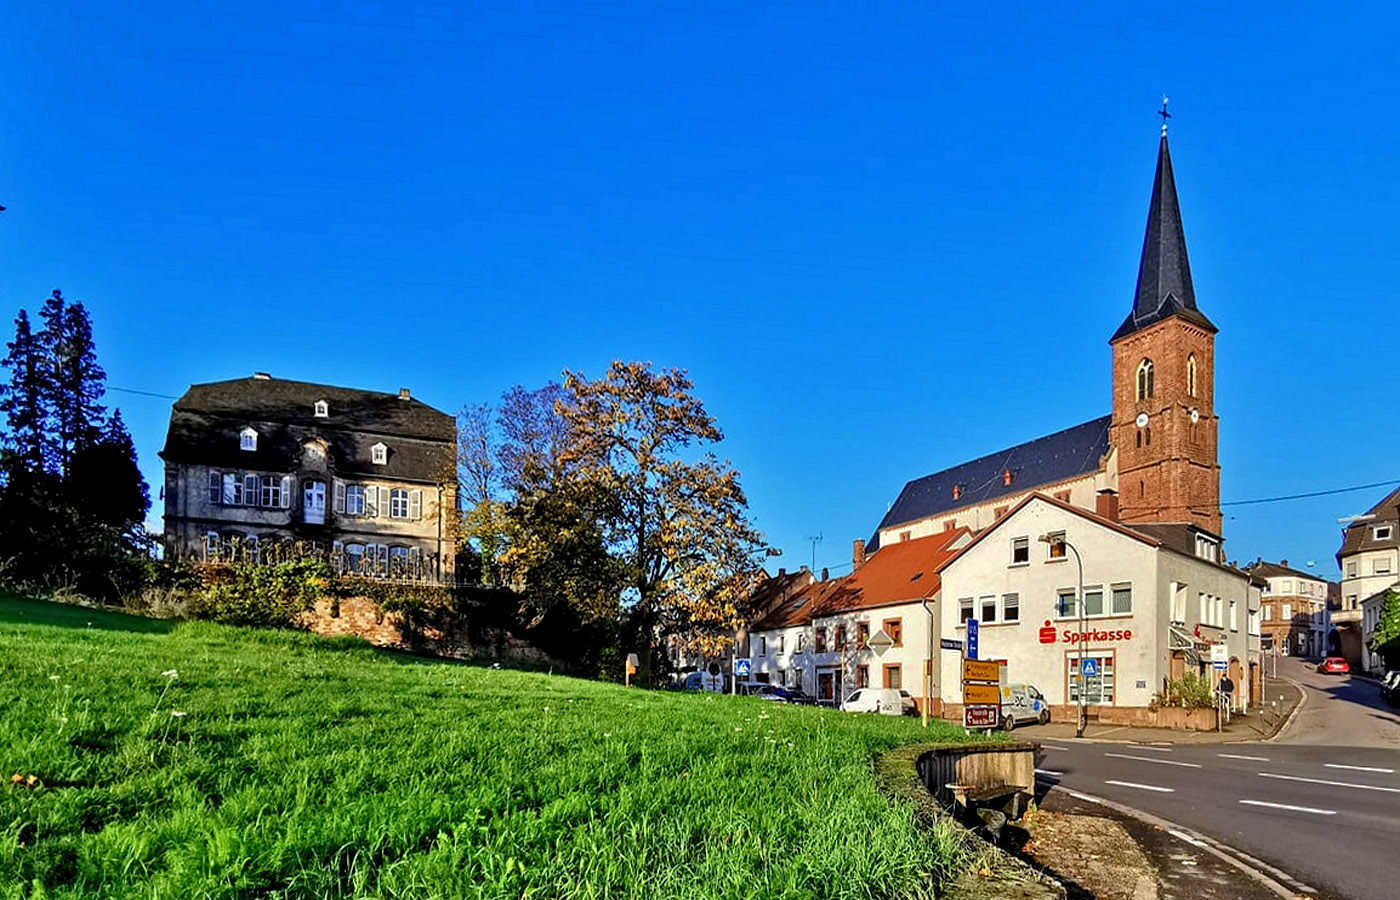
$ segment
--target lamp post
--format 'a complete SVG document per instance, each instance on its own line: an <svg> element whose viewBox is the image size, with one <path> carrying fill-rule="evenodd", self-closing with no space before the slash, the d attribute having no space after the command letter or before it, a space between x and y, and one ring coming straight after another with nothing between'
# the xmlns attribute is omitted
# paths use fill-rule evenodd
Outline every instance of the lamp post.
<svg viewBox="0 0 1400 900"><path fill-rule="evenodd" d="M1078 574L1078 586L1076 596L1079 623L1078 648L1078 679L1079 683L1078 698L1078 711L1075 737L1082 738L1085 732L1087 716L1086 702L1087 682L1084 672L1086 650L1085 645L1085 619L1082 560L1079 551L1061 535L1052 535L1047 533L1040 536L1038 541L1053 546L1057 544L1066 547L1074 553Z"/></svg>

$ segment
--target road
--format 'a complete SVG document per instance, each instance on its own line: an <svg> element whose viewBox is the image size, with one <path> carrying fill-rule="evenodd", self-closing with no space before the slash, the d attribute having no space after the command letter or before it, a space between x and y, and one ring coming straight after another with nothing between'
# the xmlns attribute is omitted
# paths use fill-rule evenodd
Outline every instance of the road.
<svg viewBox="0 0 1400 900"><path fill-rule="evenodd" d="M1296 680L1306 687L1306 699L1296 718L1274 742L1186 746L1099 743L1073 740L1047 740L1038 778L1044 785L1076 795L1103 798L1170 820L1281 869L1322 896L1363 900L1400 900L1400 782L1400 711L1383 705L1373 682L1308 672L1297 660L1281 660L1279 674Z"/></svg>

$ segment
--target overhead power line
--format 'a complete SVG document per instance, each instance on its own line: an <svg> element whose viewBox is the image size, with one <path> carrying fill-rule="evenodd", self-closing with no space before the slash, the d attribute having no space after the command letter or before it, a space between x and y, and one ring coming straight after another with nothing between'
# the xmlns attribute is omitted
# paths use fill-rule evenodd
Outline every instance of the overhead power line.
<svg viewBox="0 0 1400 900"><path fill-rule="evenodd" d="M1235 506L1268 503L1325 496L1392 485L1400 484L1400 479L1393 479L1363 485L1313 492L1253 499L1222 502L1221 506Z"/></svg>
<svg viewBox="0 0 1400 900"><path fill-rule="evenodd" d="M105 390L158 398L175 400L180 398L178 396L141 390L119 387L108 385Z"/></svg>

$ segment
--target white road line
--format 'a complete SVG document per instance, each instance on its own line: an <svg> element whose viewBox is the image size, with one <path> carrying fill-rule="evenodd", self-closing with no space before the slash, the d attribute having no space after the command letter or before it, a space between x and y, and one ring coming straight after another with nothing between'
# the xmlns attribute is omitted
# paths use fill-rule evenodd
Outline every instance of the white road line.
<svg viewBox="0 0 1400 900"><path fill-rule="evenodd" d="M1330 764L1323 764L1329 768L1357 771L1390 774L1394 774L1394 769L1388 768L1376 767L1356 766L1340 764Z"/></svg>
<svg viewBox="0 0 1400 900"><path fill-rule="evenodd" d="M1168 833L1177 838L1191 845L1199 847L1205 847L1204 843L1188 833L1175 829L1168 829Z"/></svg>
<svg viewBox="0 0 1400 900"><path fill-rule="evenodd" d="M1140 750L1169 753L1174 751L1172 748L1162 747L1147 745L1133 745L1133 749Z"/></svg>
<svg viewBox="0 0 1400 900"><path fill-rule="evenodd" d="M1269 758L1255 756L1224 753L1218 753L1217 756L1222 758L1252 761L1256 761L1269 762Z"/></svg>
<svg viewBox="0 0 1400 900"><path fill-rule="evenodd" d="M1106 780L1105 783L1115 785L1140 789L1157 792L1175 792L1175 789L1158 786L1135 783L1113 780Z"/></svg>
<svg viewBox="0 0 1400 900"><path fill-rule="evenodd" d="M1068 749L1061 746L1049 745L1041 744L1042 748L1047 750L1060 751L1065 751Z"/></svg>
<svg viewBox="0 0 1400 900"><path fill-rule="evenodd" d="M1034 771L1035 773L1050 776L1063 776L1064 772L1036 768Z"/></svg>
<svg viewBox="0 0 1400 900"><path fill-rule="evenodd" d="M1326 785L1393 793L1400 793L1400 788L1358 784L1278 774L1276 773L1256 773L1261 777Z"/></svg>
<svg viewBox="0 0 1400 900"><path fill-rule="evenodd" d="M1128 759L1153 763L1171 765L1182 767L1199 768L1203 767L1199 764L1130 755L1126 754L1105 753L1105 757Z"/></svg>
<svg viewBox="0 0 1400 900"><path fill-rule="evenodd" d="M1335 815L1336 811L1330 810L1252 800L1246 799L1242 799L1238 803L1249 805L1291 811L1312 813L1322 815Z"/></svg>
<svg viewBox="0 0 1400 900"><path fill-rule="evenodd" d="M1066 792L1071 796L1077 799L1097 804L1101 804L1103 802L1098 798L1072 791Z"/></svg>

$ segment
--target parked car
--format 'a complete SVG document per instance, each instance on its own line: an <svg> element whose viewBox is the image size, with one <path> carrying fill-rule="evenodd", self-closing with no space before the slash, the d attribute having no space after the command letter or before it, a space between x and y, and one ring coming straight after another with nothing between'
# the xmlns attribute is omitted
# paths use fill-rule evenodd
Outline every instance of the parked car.
<svg viewBox="0 0 1400 900"><path fill-rule="evenodd" d="M1318 667L1319 672L1330 674L1349 674L1349 666L1346 660L1341 657L1327 657Z"/></svg>
<svg viewBox="0 0 1400 900"><path fill-rule="evenodd" d="M763 684L752 694L762 699L778 702L795 702L796 692L782 685L772 684Z"/></svg>
<svg viewBox="0 0 1400 900"><path fill-rule="evenodd" d="M702 671L688 673L682 680L677 682L681 689L718 693L724 693L724 677L721 673L717 675Z"/></svg>
<svg viewBox="0 0 1400 900"><path fill-rule="evenodd" d="M1001 723L1004 730L1009 731L1022 724L1047 724L1050 720L1049 705L1041 692L1035 686L1027 684L1010 684L1003 687L1001 702L1002 714Z"/></svg>
<svg viewBox="0 0 1400 900"><path fill-rule="evenodd" d="M855 712L871 712L896 716L917 713L917 706L913 698L906 690L889 688L861 688L852 693L840 706L842 711Z"/></svg>

